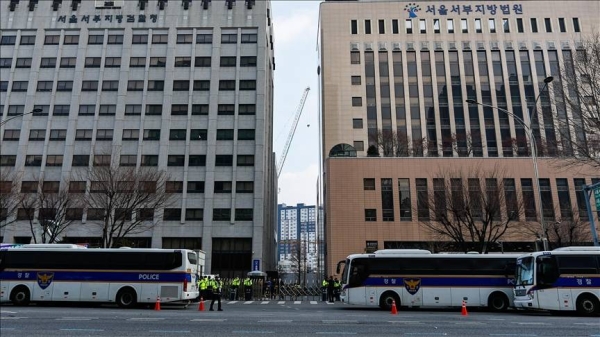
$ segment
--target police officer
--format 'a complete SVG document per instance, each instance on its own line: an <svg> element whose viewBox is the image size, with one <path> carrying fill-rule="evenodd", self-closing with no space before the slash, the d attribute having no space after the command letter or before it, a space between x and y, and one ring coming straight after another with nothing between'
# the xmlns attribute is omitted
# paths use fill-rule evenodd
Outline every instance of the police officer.
<svg viewBox="0 0 600 337"><path fill-rule="evenodd" d="M324 278L322 282L322 288L321 286L322 296L322 301L325 302L328 300L327 295L328 282L327 278Z"/></svg>
<svg viewBox="0 0 600 337"><path fill-rule="evenodd" d="M335 300L340 301L341 289L341 284L336 277L334 280L334 296Z"/></svg>
<svg viewBox="0 0 600 337"><path fill-rule="evenodd" d="M231 284L232 291L230 295L230 300L236 300L239 287L241 283L241 282L240 278L236 276L233 280Z"/></svg>
<svg viewBox="0 0 600 337"><path fill-rule="evenodd" d="M335 300L334 293L335 285L334 281L333 276L330 276L328 282L327 292L328 298L328 302L334 302Z"/></svg>
<svg viewBox="0 0 600 337"><path fill-rule="evenodd" d="M208 299L208 293L207 295L208 284L209 280L207 276L205 276L199 281L200 295L202 300L206 299L207 301Z"/></svg>
<svg viewBox="0 0 600 337"><path fill-rule="evenodd" d="M209 287L212 291L212 298L209 311L214 311L213 306L215 301L219 302L218 303L218 311L223 311L221 305L221 296L222 284L219 277L217 275L216 278L211 280L210 280L209 284L210 286Z"/></svg>
<svg viewBox="0 0 600 337"><path fill-rule="evenodd" d="M245 300L248 301L252 300L252 281L250 278L246 277L244 280L245 296Z"/></svg>

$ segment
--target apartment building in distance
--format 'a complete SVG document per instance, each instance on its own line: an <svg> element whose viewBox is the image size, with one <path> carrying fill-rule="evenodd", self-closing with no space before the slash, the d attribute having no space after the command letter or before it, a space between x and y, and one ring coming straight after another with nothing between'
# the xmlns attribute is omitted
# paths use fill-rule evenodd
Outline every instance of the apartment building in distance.
<svg viewBox="0 0 600 337"><path fill-rule="evenodd" d="M125 237L131 245L139 247L200 249L206 252L206 272L225 277L244 274L251 270L273 270L275 266L276 184L275 163L272 143L274 54L273 27L270 1L238 0L213 1L201 0L56 1L2 0L0 4L0 63L1 169L10 171L23 178L18 188L33 192L46 186L36 186L38 179L57 189L91 167L111 163L116 166L149 167L167 171L171 178L168 192L176 194L176 202L164 209L152 210L159 225L148 231ZM78 222L62 235L65 242L97 244L101 235L88 210L78 209L70 213ZM0 229L0 242L29 243L32 235L28 223L15 214L16 222Z"/></svg>
<svg viewBox="0 0 600 337"><path fill-rule="evenodd" d="M282 268L288 271L297 270L298 266L304 271L313 272L317 271L319 265L318 236L316 222L316 214L317 208L313 205L307 205L300 203L295 206L288 206L285 204L278 204L278 255L277 260Z"/></svg>
<svg viewBox="0 0 600 337"><path fill-rule="evenodd" d="M503 197L524 200L524 209L501 239L506 250L523 251L535 249L535 234L524 230L525 226L537 225L550 224L571 219L587 222L588 218L581 188L598 181L600 173L585 165L563 167L556 153L570 153L572 142L586 142L586 135L568 123L578 118L568 107L551 97L568 94L560 73L572 64L582 39L600 26L600 1L446 1L358 0L354 1L324 1L320 9L320 64L324 226L327 246L326 266L329 272L334 272L336 263L350 254L387 248L431 248L441 241L451 240L434 236L423 224L437 220L439 213L425 206L449 184L466 185L453 174L462 171L471 191L493 193L502 186ZM501 174L479 179L467 175L476 168L489 172L495 170ZM539 149L534 159L530 143L530 126ZM506 204L502 204L502 220L509 216Z"/></svg>

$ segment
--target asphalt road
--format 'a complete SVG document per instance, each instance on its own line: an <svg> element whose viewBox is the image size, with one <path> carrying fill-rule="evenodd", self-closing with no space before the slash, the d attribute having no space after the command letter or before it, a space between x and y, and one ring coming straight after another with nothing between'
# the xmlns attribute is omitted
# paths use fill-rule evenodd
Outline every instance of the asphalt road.
<svg viewBox="0 0 600 337"><path fill-rule="evenodd" d="M198 311L199 304L193 304L186 308L162 306L160 311L147 308L126 310L111 306L102 307L57 305L18 307L7 305L0 307L0 337L46 336L77 337L87 336L160 337L201 336L220 337L265 335L272 336L401 336L413 337L466 336L511 337L573 336L600 337L600 318L587 318L568 315L554 316L548 314L511 311L500 313L470 310L468 316L462 316L460 310L402 310L396 315L378 309L307 301L273 301L235 302L223 301L223 311L208 311L208 302L204 311Z"/></svg>

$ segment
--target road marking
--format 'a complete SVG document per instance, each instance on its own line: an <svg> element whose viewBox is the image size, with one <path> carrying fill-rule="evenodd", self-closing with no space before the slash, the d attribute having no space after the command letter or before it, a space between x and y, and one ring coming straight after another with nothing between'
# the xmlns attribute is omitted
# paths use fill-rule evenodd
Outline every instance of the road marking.
<svg viewBox="0 0 600 337"><path fill-rule="evenodd" d="M92 329L74 328L67 328L63 329L59 329L62 331L78 331L95 332L101 332L105 330L101 329Z"/></svg>
<svg viewBox="0 0 600 337"><path fill-rule="evenodd" d="M1 327L0 325L0 330L16 330L16 328L11 328Z"/></svg>
<svg viewBox="0 0 600 337"><path fill-rule="evenodd" d="M18 312L8 311L0 310L0 314L15 314Z"/></svg>
<svg viewBox="0 0 600 337"><path fill-rule="evenodd" d="M285 301L281 301L277 302L277 304L281 305L285 304Z"/></svg>
<svg viewBox="0 0 600 337"><path fill-rule="evenodd" d="M310 304L318 304L318 302L316 301L310 301Z"/></svg>
<svg viewBox="0 0 600 337"><path fill-rule="evenodd" d="M301 301L294 301L293 304L297 304L295 305L300 304L301 304Z"/></svg>
<svg viewBox="0 0 600 337"><path fill-rule="evenodd" d="M0 316L0 319L3 320L15 320L22 319L26 319L29 317L16 317L10 316L6 317L4 316Z"/></svg>
<svg viewBox="0 0 600 337"><path fill-rule="evenodd" d="M474 322L465 321L461 322L456 322L453 324L468 325L484 325L487 323L481 322Z"/></svg>
<svg viewBox="0 0 600 337"><path fill-rule="evenodd" d="M157 333L189 333L192 331L184 330L151 330L148 332Z"/></svg>
<svg viewBox="0 0 600 337"><path fill-rule="evenodd" d="M260 320L257 322L262 323L290 323L293 321L291 320Z"/></svg>
<svg viewBox="0 0 600 337"><path fill-rule="evenodd" d="M88 321L94 319L98 319L96 318L78 317L64 317L62 318L58 318L54 320L61 321Z"/></svg>
<svg viewBox="0 0 600 337"><path fill-rule="evenodd" d="M267 301L262 301L261 304L268 304L271 302Z"/></svg>
<svg viewBox="0 0 600 337"><path fill-rule="evenodd" d="M259 331L241 330L235 330L237 331L232 331L232 333L239 334L272 334L275 332L271 331Z"/></svg>
<svg viewBox="0 0 600 337"><path fill-rule="evenodd" d="M225 319L193 319L190 321L199 322L223 322L227 320Z"/></svg>
<svg viewBox="0 0 600 337"><path fill-rule="evenodd" d="M398 323L403 324L425 324L424 322L418 321L389 321L389 322L394 324Z"/></svg>
<svg viewBox="0 0 600 337"><path fill-rule="evenodd" d="M520 336L518 337L527 336L538 336L535 334L488 334L491 336Z"/></svg>
<svg viewBox="0 0 600 337"><path fill-rule="evenodd" d="M231 301L226 304L234 304L238 302L239 301Z"/></svg>
<svg viewBox="0 0 600 337"><path fill-rule="evenodd" d="M355 335L358 333L352 332L316 332L317 335Z"/></svg>
<svg viewBox="0 0 600 337"><path fill-rule="evenodd" d="M247 301L242 304L251 304L254 302L252 301Z"/></svg>
<svg viewBox="0 0 600 337"><path fill-rule="evenodd" d="M447 336L447 333L404 333L404 335L432 335Z"/></svg>
<svg viewBox="0 0 600 337"><path fill-rule="evenodd" d="M322 320L322 323L325 324L355 324L359 322L355 320L354 320Z"/></svg>
<svg viewBox="0 0 600 337"><path fill-rule="evenodd" d="M156 321L163 320L166 318L130 318L127 320L136 321Z"/></svg>
<svg viewBox="0 0 600 337"><path fill-rule="evenodd" d="M329 305L333 305L335 303L333 302L325 302Z"/></svg>
<svg viewBox="0 0 600 337"><path fill-rule="evenodd" d="M594 326L600 325L600 323L574 323L575 325L579 325Z"/></svg>
<svg viewBox="0 0 600 337"><path fill-rule="evenodd" d="M522 325L548 325L548 323L540 322L516 322L517 324Z"/></svg>

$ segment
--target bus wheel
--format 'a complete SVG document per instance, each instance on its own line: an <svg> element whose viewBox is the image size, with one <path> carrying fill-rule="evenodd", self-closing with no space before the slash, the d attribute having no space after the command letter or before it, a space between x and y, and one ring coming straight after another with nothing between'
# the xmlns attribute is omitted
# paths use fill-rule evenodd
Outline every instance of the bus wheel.
<svg viewBox="0 0 600 337"><path fill-rule="evenodd" d="M498 312L507 310L509 306L509 300L505 294L496 292L496 293L491 294L488 300L488 308L492 311Z"/></svg>
<svg viewBox="0 0 600 337"><path fill-rule="evenodd" d="M395 304L398 309L400 306L400 300L398 296L395 292L389 291L387 291L381 295L379 305L383 310L391 310L393 302L395 301Z"/></svg>
<svg viewBox="0 0 600 337"><path fill-rule="evenodd" d="M24 286L19 286L14 289L11 295L11 299L12 303L16 306L26 306L29 304L30 300L30 292L28 288Z"/></svg>
<svg viewBox="0 0 600 337"><path fill-rule="evenodd" d="M135 291L133 289L129 288L123 288L117 293L116 300L117 305L122 308L133 308L137 303L137 295Z"/></svg>
<svg viewBox="0 0 600 337"><path fill-rule="evenodd" d="M596 299L593 295L588 294L580 295L576 302L576 309L579 314L587 316L591 316L596 315L600 313L600 304L597 298Z"/></svg>

